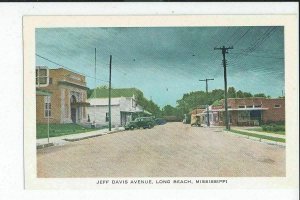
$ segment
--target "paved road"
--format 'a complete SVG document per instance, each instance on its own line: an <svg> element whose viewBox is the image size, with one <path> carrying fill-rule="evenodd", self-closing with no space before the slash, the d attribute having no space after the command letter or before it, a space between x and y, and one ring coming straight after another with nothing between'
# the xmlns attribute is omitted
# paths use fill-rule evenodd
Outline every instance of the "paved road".
<svg viewBox="0 0 300 200"><path fill-rule="evenodd" d="M193 127L180 123L170 123L160 126L156 126L152 129L127 131L112 134L75 142L62 146L58 146L37 150L37 157L38 177L222 177L285 176L285 147L273 145L238 137L224 132L219 128L213 128Z"/></svg>

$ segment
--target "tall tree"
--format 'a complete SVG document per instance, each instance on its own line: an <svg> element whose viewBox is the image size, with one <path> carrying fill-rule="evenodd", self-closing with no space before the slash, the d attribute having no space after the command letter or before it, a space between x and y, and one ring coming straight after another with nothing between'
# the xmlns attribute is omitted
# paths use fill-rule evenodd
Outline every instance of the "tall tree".
<svg viewBox="0 0 300 200"><path fill-rule="evenodd" d="M229 87L228 90L228 94L227 92L228 98L236 98L236 91L234 87Z"/></svg>
<svg viewBox="0 0 300 200"><path fill-rule="evenodd" d="M254 97L265 97L266 99L266 95L263 93L257 93L259 94L254 94Z"/></svg>

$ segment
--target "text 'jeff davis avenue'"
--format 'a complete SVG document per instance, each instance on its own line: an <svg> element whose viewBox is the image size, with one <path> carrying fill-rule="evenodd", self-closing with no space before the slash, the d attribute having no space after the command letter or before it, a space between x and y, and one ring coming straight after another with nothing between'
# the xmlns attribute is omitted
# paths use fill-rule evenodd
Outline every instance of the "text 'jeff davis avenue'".
<svg viewBox="0 0 300 200"><path fill-rule="evenodd" d="M124 179L126 180L97 180L96 184L102 185L109 184L121 184L119 185L126 184L190 184L213 183L227 183L227 180L193 180L189 179L177 180L164 179L158 180L150 180L152 179L145 180L141 180L139 179L135 180L130 180Z"/></svg>

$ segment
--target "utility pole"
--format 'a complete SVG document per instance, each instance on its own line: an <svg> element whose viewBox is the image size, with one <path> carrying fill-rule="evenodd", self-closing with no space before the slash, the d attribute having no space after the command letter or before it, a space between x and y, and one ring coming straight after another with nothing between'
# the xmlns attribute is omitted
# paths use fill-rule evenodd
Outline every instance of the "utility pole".
<svg viewBox="0 0 300 200"><path fill-rule="evenodd" d="M232 45L231 47L227 47L223 46L224 47L214 48L214 50L222 50L223 60L224 76L224 88L225 104L225 116L226 114L225 118L226 128L228 130L230 130L229 121L228 105L227 102L227 77L226 66L227 60L226 62L225 54L229 52L228 51L229 49L233 49Z"/></svg>
<svg viewBox="0 0 300 200"><path fill-rule="evenodd" d="M95 85L94 98L97 98L97 83L96 79L97 81L96 76L96 47L95 50L95 59L94 57L95 65L94 69L95 77L94 83ZM95 129L96 127L96 103L94 106L94 118L93 123Z"/></svg>
<svg viewBox="0 0 300 200"><path fill-rule="evenodd" d="M111 67L112 59L112 55L110 55L109 71L109 131L111 131Z"/></svg>
<svg viewBox="0 0 300 200"><path fill-rule="evenodd" d="M206 88L207 102L206 109L207 107L207 126L210 127L209 111L208 98L208 81L211 80L215 80L213 79L205 79L203 80L198 80L201 81L205 81L206 83Z"/></svg>

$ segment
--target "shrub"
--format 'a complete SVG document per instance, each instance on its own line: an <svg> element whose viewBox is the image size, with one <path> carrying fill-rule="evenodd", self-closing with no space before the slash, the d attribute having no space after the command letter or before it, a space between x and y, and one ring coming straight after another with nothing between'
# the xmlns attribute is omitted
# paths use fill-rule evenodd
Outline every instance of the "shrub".
<svg viewBox="0 0 300 200"><path fill-rule="evenodd" d="M284 125L280 125L271 123L271 124L266 125L262 125L262 127L263 131L272 132L274 132L285 131L285 127Z"/></svg>

